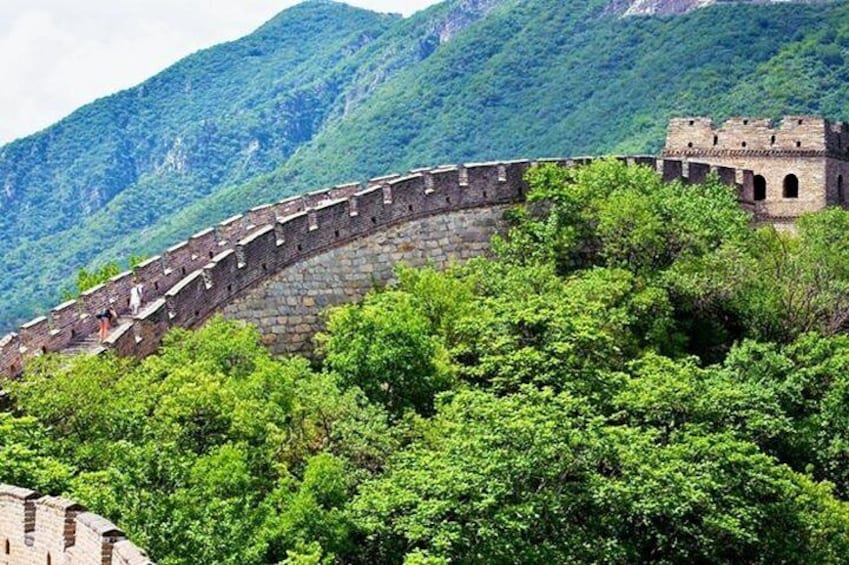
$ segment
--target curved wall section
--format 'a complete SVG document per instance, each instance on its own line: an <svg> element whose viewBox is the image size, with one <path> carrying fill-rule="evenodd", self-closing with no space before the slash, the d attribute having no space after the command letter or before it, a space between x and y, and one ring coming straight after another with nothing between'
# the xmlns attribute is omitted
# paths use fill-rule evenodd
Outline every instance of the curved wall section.
<svg viewBox="0 0 849 565"><path fill-rule="evenodd" d="M415 267L430 265L440 269L486 253L492 236L506 227L502 219L506 205L451 212L409 221L389 228L379 233L366 236L289 266L272 275L223 307L224 317L250 322L258 327L267 346L275 354L305 353L309 350L312 336L324 328L320 313L326 307L350 302L361 298L368 290L393 280L394 267L400 263Z"/></svg>
<svg viewBox="0 0 849 565"><path fill-rule="evenodd" d="M392 176L373 179L364 185L345 185L251 209L195 236L138 266L135 273L145 286L147 304L139 316L124 324L109 338L107 346L124 355L144 356L156 351L165 332L172 326L193 328L278 272L361 239L407 223L466 210L492 208L523 201L526 190L524 174L534 161L507 162L463 165L414 171L404 176ZM0 338L0 377L20 374L27 360L42 353L65 350L96 331L94 314L111 303L126 313L133 273L124 273L70 301L53 309L49 316L38 318L21 327L20 331ZM677 160L638 156L619 159L655 168L665 181L680 179L690 184L703 182L711 171L716 172L724 183L736 185L742 206L753 210L753 177L751 171ZM544 160L566 166L580 166L591 162L590 158ZM426 232L408 236L413 241L429 241L432 237Z"/></svg>
<svg viewBox="0 0 849 565"><path fill-rule="evenodd" d="M28 489L0 484L0 565L154 565L143 551L127 540L122 532L110 522L86 511L82 506L61 498L40 495Z"/></svg>

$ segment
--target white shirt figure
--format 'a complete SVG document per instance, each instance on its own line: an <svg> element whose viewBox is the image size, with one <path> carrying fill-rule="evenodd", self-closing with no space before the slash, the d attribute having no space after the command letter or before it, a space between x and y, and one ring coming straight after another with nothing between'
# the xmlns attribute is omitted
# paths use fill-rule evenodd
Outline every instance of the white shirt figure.
<svg viewBox="0 0 849 565"><path fill-rule="evenodd" d="M133 316L137 315L141 305L142 299L143 284L138 283L133 285L130 292L130 306Z"/></svg>

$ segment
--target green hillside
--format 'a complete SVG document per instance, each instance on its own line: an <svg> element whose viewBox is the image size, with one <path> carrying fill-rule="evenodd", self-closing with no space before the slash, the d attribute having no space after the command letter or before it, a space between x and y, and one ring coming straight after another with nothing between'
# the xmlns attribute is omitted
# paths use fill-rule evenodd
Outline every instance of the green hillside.
<svg viewBox="0 0 849 565"><path fill-rule="evenodd" d="M151 254L232 213L303 190L402 169L446 162L607 152L656 152L669 115L708 114L720 119L733 114L821 113L832 119L849 118L849 90L843 58L849 39L849 10L843 3L808 5L721 5L674 17L619 17L607 0L508 0L446 1L408 19L376 14L321 0L313 0L285 11L248 37L195 54L135 88L91 104L43 132L0 148L0 325L8 326L55 302L79 267L140 254Z"/></svg>

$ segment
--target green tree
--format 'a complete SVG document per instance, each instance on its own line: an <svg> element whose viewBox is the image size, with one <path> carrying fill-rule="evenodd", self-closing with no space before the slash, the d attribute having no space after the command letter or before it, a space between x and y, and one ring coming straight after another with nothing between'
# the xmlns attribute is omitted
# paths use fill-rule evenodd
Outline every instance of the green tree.
<svg viewBox="0 0 849 565"><path fill-rule="evenodd" d="M55 447L41 423L33 416L16 417L9 413L0 412L0 483L15 485L43 492L60 492L64 490L73 473L73 468L52 455Z"/></svg>
<svg viewBox="0 0 849 565"><path fill-rule="evenodd" d="M798 235L777 232L771 228L760 229L751 240L753 256L757 257L746 291L741 297L740 309L744 312L752 335L770 339L788 341L800 333L815 330L825 334L832 334L844 330L849 322L849 255L846 249L849 212L838 209L829 209L820 213L805 215L797 221Z"/></svg>
<svg viewBox="0 0 849 565"><path fill-rule="evenodd" d="M430 320L410 294L401 290L369 294L361 304L343 306L331 311L328 317L327 333L318 338L326 367L340 376L344 386L357 386L373 401L386 406L389 411L397 415L410 408L423 413L431 412L433 397L436 393L449 387L451 383L444 346L434 331Z"/></svg>
<svg viewBox="0 0 849 565"><path fill-rule="evenodd" d="M608 425L583 402L550 392L527 388L518 394L499 397L475 390L442 397L436 415L419 438L392 458L385 474L364 485L350 508L362 537L361 562L402 563L407 553L472 563L630 562L703 563L840 562L849 542L849 507L833 498L828 486L815 484L729 432L711 433L697 426L683 425L682 430L665 435L660 430Z"/></svg>
<svg viewBox="0 0 849 565"><path fill-rule="evenodd" d="M383 476L363 485L353 504L352 513L361 535L360 563L404 563L406 553L412 563L426 551L431 557L467 563L547 563L579 560L589 556L581 523L596 521L587 487L594 466L604 459L605 446L598 440L600 422L593 419L585 404L567 396L529 389L521 394L499 397L480 391L461 392L441 397L436 417L423 428L422 437L394 456Z"/></svg>

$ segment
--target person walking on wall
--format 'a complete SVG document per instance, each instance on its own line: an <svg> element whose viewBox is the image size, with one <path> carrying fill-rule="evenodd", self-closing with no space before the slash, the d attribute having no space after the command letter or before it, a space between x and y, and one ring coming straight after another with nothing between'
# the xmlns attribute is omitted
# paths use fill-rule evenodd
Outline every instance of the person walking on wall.
<svg viewBox="0 0 849 565"><path fill-rule="evenodd" d="M130 293L130 308L133 316L137 316L142 303L143 285L139 282L138 278L134 278Z"/></svg>
<svg viewBox="0 0 849 565"><path fill-rule="evenodd" d="M118 318L117 312L114 307L111 305L98 313L95 316L98 321L99 327L99 335L100 343L104 342L108 336L109 330L111 326Z"/></svg>

